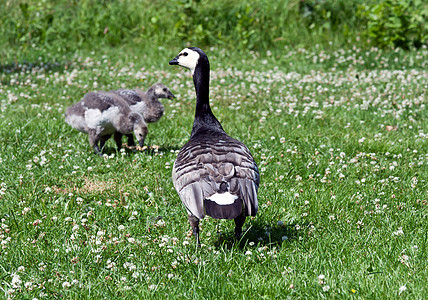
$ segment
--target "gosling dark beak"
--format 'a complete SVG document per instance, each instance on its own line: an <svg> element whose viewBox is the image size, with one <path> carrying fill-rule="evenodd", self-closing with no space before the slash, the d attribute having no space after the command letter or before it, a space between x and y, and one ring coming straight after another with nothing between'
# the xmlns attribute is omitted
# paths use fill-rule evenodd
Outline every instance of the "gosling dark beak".
<svg viewBox="0 0 428 300"><path fill-rule="evenodd" d="M144 146L144 139L137 141L139 142L139 146L142 147Z"/></svg>
<svg viewBox="0 0 428 300"><path fill-rule="evenodd" d="M168 94L168 99L172 99L171 100L176 97L170 92Z"/></svg>
<svg viewBox="0 0 428 300"><path fill-rule="evenodd" d="M170 61L169 60L169 65L178 65L178 56L176 57Z"/></svg>

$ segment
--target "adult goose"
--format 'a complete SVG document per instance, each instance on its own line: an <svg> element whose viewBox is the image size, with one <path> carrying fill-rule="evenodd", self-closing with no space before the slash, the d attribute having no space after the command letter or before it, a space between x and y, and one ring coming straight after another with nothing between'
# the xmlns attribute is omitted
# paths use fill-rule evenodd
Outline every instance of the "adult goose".
<svg viewBox="0 0 428 300"><path fill-rule="evenodd" d="M242 232L242 227L247 216L255 216L258 208L257 192L260 180L258 168L248 148L241 142L228 136L223 129L220 123L212 113L209 103L209 90L210 68L208 57L200 48L190 47L181 51L169 64L182 66L191 70L196 92L196 108L194 121L190 139L179 152L173 167L172 176L174 186L187 210L190 224L198 245L200 245L199 232L199 220L208 215L217 219L235 219L235 235L238 240Z"/></svg>

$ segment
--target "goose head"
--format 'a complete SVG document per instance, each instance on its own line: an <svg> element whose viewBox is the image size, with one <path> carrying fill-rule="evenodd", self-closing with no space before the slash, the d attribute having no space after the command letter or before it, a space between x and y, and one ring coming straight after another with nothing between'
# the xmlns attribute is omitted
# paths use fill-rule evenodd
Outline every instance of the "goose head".
<svg viewBox="0 0 428 300"><path fill-rule="evenodd" d="M130 122L132 125L134 133L139 143L140 147L143 147L146 135L147 135L147 126L142 116L138 113L130 113L128 117Z"/></svg>
<svg viewBox="0 0 428 300"><path fill-rule="evenodd" d="M164 84L160 83L156 83L149 89L153 91L155 97L158 98L167 98L172 100L175 97L172 93Z"/></svg>
<svg viewBox="0 0 428 300"><path fill-rule="evenodd" d="M186 68L190 70L191 70L192 74L193 75L196 68L201 59L207 58L204 52L200 49L195 47L190 47L182 50L175 58L170 61L169 60L169 65L178 65Z"/></svg>

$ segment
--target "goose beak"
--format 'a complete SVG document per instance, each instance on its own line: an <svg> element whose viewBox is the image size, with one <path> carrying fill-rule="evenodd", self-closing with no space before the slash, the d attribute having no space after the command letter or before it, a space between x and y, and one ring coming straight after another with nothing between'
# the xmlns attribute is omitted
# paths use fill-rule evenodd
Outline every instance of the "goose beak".
<svg viewBox="0 0 428 300"><path fill-rule="evenodd" d="M170 92L168 94L168 99L172 99L171 100L176 97Z"/></svg>
<svg viewBox="0 0 428 300"><path fill-rule="evenodd" d="M178 61L178 56L176 57L170 61L169 60L169 65L178 65L179 64Z"/></svg>

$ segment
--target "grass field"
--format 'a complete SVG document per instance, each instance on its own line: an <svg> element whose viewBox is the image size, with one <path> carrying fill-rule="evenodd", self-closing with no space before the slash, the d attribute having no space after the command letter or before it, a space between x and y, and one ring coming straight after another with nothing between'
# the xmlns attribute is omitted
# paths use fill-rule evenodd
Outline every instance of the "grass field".
<svg viewBox="0 0 428 300"><path fill-rule="evenodd" d="M239 244L234 242L233 222L204 219L201 226L202 249L196 249L184 208L172 185L171 169L178 151L189 138L194 114L195 94L189 71L168 66L168 61L182 49L171 47L146 54L118 49L102 53L80 53L61 59L49 59L49 53L29 63L2 65L0 72L0 282L1 298L125 298L231 299L287 298L388 299L393 298L424 299L428 293L427 221L428 127L427 119L428 53L426 47L414 52L367 50L357 48L312 51L287 49L264 53L230 53L216 49L205 49L211 61L211 102L213 110L228 134L242 141L249 147L261 171L258 215L245 223L245 234ZM112 139L107 144L106 155L99 157L90 148L87 136L72 129L64 120L65 109L89 91L139 87L145 89L155 82L163 82L177 96L174 100L162 99L167 112L158 123L149 125L146 150L116 152Z"/></svg>

